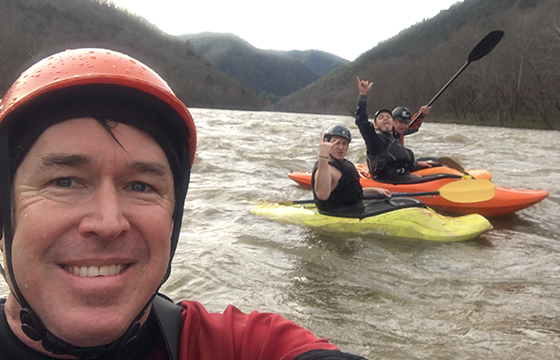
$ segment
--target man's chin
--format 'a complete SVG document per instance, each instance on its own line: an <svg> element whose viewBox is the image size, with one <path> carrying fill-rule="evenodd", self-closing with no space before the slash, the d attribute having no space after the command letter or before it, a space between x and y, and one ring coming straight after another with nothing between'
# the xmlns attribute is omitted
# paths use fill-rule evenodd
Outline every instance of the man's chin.
<svg viewBox="0 0 560 360"><path fill-rule="evenodd" d="M101 323L91 322L87 326L76 324L67 324L62 328L66 329L57 333L60 338L65 341L76 346L83 347L90 347L104 345L116 340L127 330L130 325L130 323L122 321L116 321L112 323Z"/></svg>

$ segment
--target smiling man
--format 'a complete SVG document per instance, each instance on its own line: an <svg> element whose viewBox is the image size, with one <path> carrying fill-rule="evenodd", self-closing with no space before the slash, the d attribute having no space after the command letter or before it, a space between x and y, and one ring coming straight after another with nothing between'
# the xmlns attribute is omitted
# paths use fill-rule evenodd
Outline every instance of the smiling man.
<svg viewBox="0 0 560 360"><path fill-rule="evenodd" d="M116 125L112 131L121 144L122 149L93 118L77 118L53 125L43 132L19 166L14 179L14 234L12 250L13 275L26 289L21 289L31 308L50 324L49 330L56 334L66 334L65 342L95 347L97 342L108 343L118 338L122 330L132 322L165 276L170 252L174 199L173 176L164 152L148 135L136 128L123 124ZM9 297L5 307L8 315L19 313L19 305L14 297ZM8 316L8 321L17 332L21 328L17 316ZM81 323L85 321L88 325L84 330Z"/></svg>
<svg viewBox="0 0 560 360"><path fill-rule="evenodd" d="M392 183L404 183L415 182L419 178L409 173L415 169L425 167L431 167L431 163L427 162L417 162L412 151L405 147L398 134L394 131L395 123L393 116L390 110L384 109L378 110L374 116L374 125L369 121L366 109L367 99L367 95L373 86L373 82L362 80L357 76L359 94L355 116L355 121L366 144L367 151L366 153L369 172L375 179Z"/></svg>
<svg viewBox="0 0 560 360"><path fill-rule="evenodd" d="M175 304L158 292L169 275L181 228L183 209L196 147L196 129L189 111L160 77L145 65L121 53L103 49L74 49L50 56L31 67L10 88L0 104L0 194L3 265L0 269L11 290L7 299L0 299L0 359L165 359L201 360L206 359L265 359L269 360L356 359L360 357L341 352L333 345L277 314L252 312L246 315L231 305L222 313L208 313L199 302L187 300Z"/></svg>

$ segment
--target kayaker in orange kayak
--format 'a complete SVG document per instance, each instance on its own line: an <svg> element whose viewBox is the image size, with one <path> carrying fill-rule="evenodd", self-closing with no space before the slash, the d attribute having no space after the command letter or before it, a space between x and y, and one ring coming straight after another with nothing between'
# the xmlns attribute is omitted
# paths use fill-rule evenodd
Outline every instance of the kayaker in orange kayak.
<svg viewBox="0 0 560 360"><path fill-rule="evenodd" d="M398 135L402 143L404 144L404 136L416 133L419 129L422 123L424 118L430 113L431 107L426 106L422 106L418 112L418 113L413 116L416 117L417 115L417 120L407 129L408 124L410 123L412 118L410 110L404 106L398 106L392 110L392 116L394 120L394 130Z"/></svg>
<svg viewBox="0 0 560 360"><path fill-rule="evenodd" d="M405 147L398 135L394 133L394 120L391 111L383 109L376 112L374 117L375 127L369 120L366 109L367 94L371 89L373 82L362 80L358 77L358 87L359 91L358 102L355 117L355 121L366 144L367 150L367 161L370 174L377 180L388 181L395 183L404 183L417 181L417 177L409 173L413 170L432 166L432 162L428 161L416 161L413 152Z"/></svg>
<svg viewBox="0 0 560 360"><path fill-rule="evenodd" d="M426 106L422 106L418 112L411 117L411 112L407 107L399 106L392 110L392 114L394 121L394 130L395 136L398 136L404 145L404 136L417 133L425 117L429 114L431 107ZM421 165L424 162L430 162L431 166L438 166L440 165L436 157L423 157L421 158L417 158L417 162ZM412 118L418 118L409 128L408 126ZM423 169L426 167L419 166L419 168L412 171Z"/></svg>

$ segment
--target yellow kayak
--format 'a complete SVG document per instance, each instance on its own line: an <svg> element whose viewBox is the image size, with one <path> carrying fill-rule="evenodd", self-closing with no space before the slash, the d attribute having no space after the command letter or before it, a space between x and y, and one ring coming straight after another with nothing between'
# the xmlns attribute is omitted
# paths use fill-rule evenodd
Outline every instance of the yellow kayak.
<svg viewBox="0 0 560 360"><path fill-rule="evenodd" d="M405 239L414 239L444 242L464 241L474 239L483 233L493 228L490 222L481 215L473 214L456 217L449 217L441 215L429 208L423 207L409 207L392 210L373 216L362 218L355 218L323 215L318 212L314 204L291 205L287 206L274 203L264 203L253 206L250 210L252 214L270 218L279 222L306 226L319 232L331 234L360 235L377 235Z"/></svg>

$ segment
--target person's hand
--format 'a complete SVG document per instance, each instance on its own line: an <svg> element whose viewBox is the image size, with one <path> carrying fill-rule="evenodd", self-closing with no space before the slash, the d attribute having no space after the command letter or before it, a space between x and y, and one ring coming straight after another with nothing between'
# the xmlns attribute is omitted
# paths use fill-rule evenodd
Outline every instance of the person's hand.
<svg viewBox="0 0 560 360"><path fill-rule="evenodd" d="M429 107L424 105L420 108L420 112L422 116L426 116L430 113L431 107L431 106Z"/></svg>
<svg viewBox="0 0 560 360"><path fill-rule="evenodd" d="M373 85L373 82L370 82L365 80L361 80L358 75L357 79L358 83L359 94L364 95L365 95L369 92Z"/></svg>
<svg viewBox="0 0 560 360"><path fill-rule="evenodd" d="M391 197L392 193L388 190L383 188L375 188L375 189L379 195L382 195L386 197Z"/></svg>
<svg viewBox="0 0 560 360"><path fill-rule="evenodd" d="M434 163L431 161L418 161L418 165L424 168L428 168L432 167Z"/></svg>
<svg viewBox="0 0 560 360"><path fill-rule="evenodd" d="M329 159L330 157L331 149L334 144L336 144L339 139L331 143L325 137L324 139L324 134L325 133L321 132L319 142L319 157L325 157Z"/></svg>
<svg viewBox="0 0 560 360"><path fill-rule="evenodd" d="M364 193L364 196L374 196L379 195L384 196L388 198L391 197L392 193L388 190L383 188L373 187L367 187L363 189Z"/></svg>

